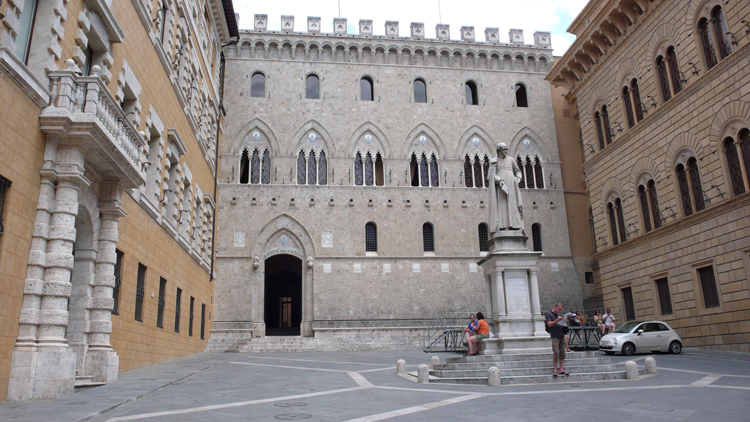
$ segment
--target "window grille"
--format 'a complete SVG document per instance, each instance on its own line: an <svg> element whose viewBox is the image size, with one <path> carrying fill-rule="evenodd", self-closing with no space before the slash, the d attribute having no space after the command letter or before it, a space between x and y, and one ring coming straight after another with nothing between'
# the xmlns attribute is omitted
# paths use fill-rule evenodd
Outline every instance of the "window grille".
<svg viewBox="0 0 750 422"><path fill-rule="evenodd" d="M672 306L671 298L669 288L668 279L667 277L655 280L658 292L661 310L661 315L669 315L673 313Z"/></svg>
<svg viewBox="0 0 750 422"><path fill-rule="evenodd" d="M355 181L355 185L362 186L364 181L363 170L363 164L361 152L357 152L355 156L354 165Z"/></svg>
<svg viewBox="0 0 750 422"><path fill-rule="evenodd" d="M464 165L464 173L465 183L466 187L472 187L474 186L471 161L468 155L465 156Z"/></svg>
<svg viewBox="0 0 750 422"><path fill-rule="evenodd" d="M423 242L424 252L435 252L434 243L434 231L433 226L429 223L425 223L423 226Z"/></svg>
<svg viewBox="0 0 750 422"><path fill-rule="evenodd" d="M705 308L711 308L720 306L719 296L716 284L713 268L712 266L706 266L708 267L699 268L698 273L700 278Z"/></svg>
<svg viewBox="0 0 750 422"><path fill-rule="evenodd" d="M147 267L139 263L138 269L138 273L136 290L136 294L135 313L134 317L136 321L142 321L143 308L143 304L145 293L145 283L146 273Z"/></svg>
<svg viewBox="0 0 750 422"><path fill-rule="evenodd" d="M201 308L201 323L200 336L201 340L205 340L205 328L206 320L205 322L206 312L206 305L202 303Z"/></svg>
<svg viewBox="0 0 750 422"><path fill-rule="evenodd" d="M121 287L121 276L122 260L123 254L120 250L116 250L116 261L114 269L115 284L113 290L113 305L112 314L119 315L119 303Z"/></svg>
<svg viewBox="0 0 750 422"><path fill-rule="evenodd" d="M526 157L525 166L526 179L525 179L527 187L527 188L532 189L536 188L535 184L535 180L533 166L532 166L530 157Z"/></svg>
<svg viewBox="0 0 750 422"><path fill-rule="evenodd" d="M271 161L269 151L265 150L263 154L262 175L261 180L262 184L270 184L270 175Z"/></svg>
<svg viewBox="0 0 750 422"><path fill-rule="evenodd" d="M308 167L308 185L317 185L317 173L316 175L317 167L317 163L314 150L309 153Z"/></svg>
<svg viewBox="0 0 750 422"><path fill-rule="evenodd" d="M259 154L257 149L253 151L251 165L251 184L258 184L260 176L260 159Z"/></svg>
<svg viewBox="0 0 750 422"><path fill-rule="evenodd" d="M189 330L188 334L191 338L193 335L193 330L194 310L194 301L195 301L194 297L190 297L189 318Z"/></svg>
<svg viewBox="0 0 750 422"><path fill-rule="evenodd" d="M297 184L302 185L306 184L306 163L304 151L300 151L298 156L297 165Z"/></svg>
<svg viewBox="0 0 750 422"><path fill-rule="evenodd" d="M544 174L539 157L535 157L534 164L534 170L536 181L536 188L539 189L544 189Z"/></svg>
<svg viewBox="0 0 750 422"><path fill-rule="evenodd" d="M479 247L481 252L489 252L488 238L489 240L488 232L488 228L487 224L483 223L478 226L479 240Z"/></svg>
<svg viewBox="0 0 750 422"><path fill-rule="evenodd" d="M318 163L318 185L327 185L327 160L325 151L321 151L320 156Z"/></svg>
<svg viewBox="0 0 750 422"><path fill-rule="evenodd" d="M366 223L366 252L377 252L377 226L373 223Z"/></svg>
<svg viewBox="0 0 750 422"><path fill-rule="evenodd" d="M420 163L419 167L420 175L421 186L426 187L424 186L429 186L429 180L428 175L427 158L425 154L421 155Z"/></svg>
<svg viewBox="0 0 750 422"><path fill-rule="evenodd" d="M157 324L156 324L158 328L163 328L163 324L165 303L166 286L167 282L164 278L160 278L160 282L158 303L157 320Z"/></svg>
<svg viewBox="0 0 750 422"><path fill-rule="evenodd" d="M181 304L181 300L182 290L179 288L177 288L176 295L175 318L175 327L174 329L175 333L179 333L180 325Z"/></svg>
<svg viewBox="0 0 750 422"><path fill-rule="evenodd" d="M4 229L3 222L4 208L6 196L9 188L12 183L10 180L0 175L0 236L2 236Z"/></svg>
<svg viewBox="0 0 750 422"><path fill-rule="evenodd" d="M542 247L541 226L538 222L532 225L532 228L533 249L535 252L539 252L543 251Z"/></svg>
<svg viewBox="0 0 750 422"><path fill-rule="evenodd" d="M430 161L430 172L431 186L436 187L440 186L439 180L439 176L438 161L436 155L432 153Z"/></svg>
<svg viewBox="0 0 750 422"><path fill-rule="evenodd" d="M370 152L367 152L365 155L364 165L365 181L365 186L373 186L374 182L374 176L372 156Z"/></svg>

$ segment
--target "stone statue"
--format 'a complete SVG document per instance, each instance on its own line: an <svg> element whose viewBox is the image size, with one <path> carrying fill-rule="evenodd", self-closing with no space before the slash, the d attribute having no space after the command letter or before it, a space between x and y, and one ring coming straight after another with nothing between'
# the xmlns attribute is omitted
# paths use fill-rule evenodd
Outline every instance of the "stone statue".
<svg viewBox="0 0 750 422"><path fill-rule="evenodd" d="M508 147L504 142L497 145L497 157L492 159L490 163L489 180L494 182L490 191L490 216L489 220L491 236L501 230L523 230L523 217L522 200L519 183L522 179L522 173L515 160L507 155Z"/></svg>

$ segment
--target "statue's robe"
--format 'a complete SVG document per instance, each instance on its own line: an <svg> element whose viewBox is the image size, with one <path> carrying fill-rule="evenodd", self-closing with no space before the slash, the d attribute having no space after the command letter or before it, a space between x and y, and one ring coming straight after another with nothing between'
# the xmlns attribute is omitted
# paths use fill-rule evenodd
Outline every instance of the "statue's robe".
<svg viewBox="0 0 750 422"><path fill-rule="evenodd" d="M504 158L494 157L490 162L489 179L492 183L490 187L490 233L495 233L501 230L514 229L523 229L523 208L521 193L516 178L522 178L522 173L515 161L509 155ZM501 189L500 184L501 179L505 185L505 190Z"/></svg>

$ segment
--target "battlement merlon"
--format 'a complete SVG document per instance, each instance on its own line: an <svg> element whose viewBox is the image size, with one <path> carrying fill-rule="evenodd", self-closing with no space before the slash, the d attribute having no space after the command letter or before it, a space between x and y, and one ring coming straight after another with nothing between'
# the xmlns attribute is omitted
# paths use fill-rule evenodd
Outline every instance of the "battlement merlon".
<svg viewBox="0 0 750 422"><path fill-rule="evenodd" d="M534 44L524 44L524 33L522 29L509 29L509 43L501 43L498 28L488 27L484 30L485 42L477 41L474 26L462 26L460 30L460 40L450 40L450 28L448 24L436 24L436 38L432 39L426 37L423 22L412 22L410 26L411 33L409 37L399 37L399 21L385 21L385 35L377 36L373 34L373 21L369 19L360 19L359 24L359 34L347 33L347 18L334 18L333 23L334 33L322 33L321 17L307 17L307 32L294 32L294 23L295 17L291 15L282 15L280 31L268 31L268 14L254 14L254 29L241 31L243 32L279 33L303 35L307 34L312 35L334 36L358 38L384 38L404 40L416 40L489 44L505 44L522 47L535 47L547 49L551 49L551 31L535 31L534 36ZM238 22L240 14L235 14Z"/></svg>

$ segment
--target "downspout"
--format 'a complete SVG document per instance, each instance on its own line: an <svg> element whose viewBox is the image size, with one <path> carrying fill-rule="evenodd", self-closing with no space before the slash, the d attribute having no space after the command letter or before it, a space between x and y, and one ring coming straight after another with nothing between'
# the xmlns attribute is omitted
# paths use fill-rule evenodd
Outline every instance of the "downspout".
<svg viewBox="0 0 750 422"><path fill-rule="evenodd" d="M212 239L211 262L209 280L210 284L213 280L215 258L216 232L216 224L218 217L218 200L217 196L218 190L218 181L219 177L218 172L220 141L220 136L221 120L222 116L226 116L226 112L223 105L224 80L225 62L225 57L223 48L227 46L237 44L238 38L231 39L225 44L221 45L220 50L219 101L219 110L217 121L215 157L215 166L214 170L215 178L213 197L216 205L214 212L214 218L212 224Z"/></svg>

